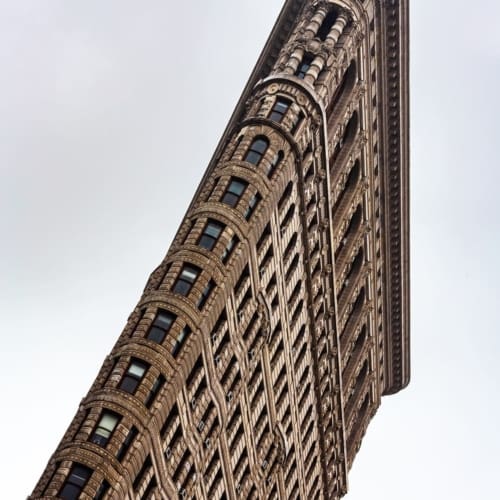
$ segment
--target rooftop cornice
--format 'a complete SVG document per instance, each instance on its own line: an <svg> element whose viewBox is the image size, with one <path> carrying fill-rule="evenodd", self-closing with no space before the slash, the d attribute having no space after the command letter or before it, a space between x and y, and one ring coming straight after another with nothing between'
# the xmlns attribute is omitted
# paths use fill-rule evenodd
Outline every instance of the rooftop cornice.
<svg viewBox="0 0 500 500"><path fill-rule="evenodd" d="M410 318L409 223L409 32L408 0L377 0L376 5L380 19L382 58L378 62L382 72L381 85L384 105L382 110L384 127L382 127L383 155L382 173L385 192L384 208L385 216L385 246L387 295L389 307L386 322L388 329L386 348L387 364L385 394L391 394L403 389L410 381L410 344L409 340Z"/></svg>

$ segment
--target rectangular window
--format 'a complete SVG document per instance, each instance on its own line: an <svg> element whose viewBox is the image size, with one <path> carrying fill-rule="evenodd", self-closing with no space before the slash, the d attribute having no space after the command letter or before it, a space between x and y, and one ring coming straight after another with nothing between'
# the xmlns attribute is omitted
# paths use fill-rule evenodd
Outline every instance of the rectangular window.
<svg viewBox="0 0 500 500"><path fill-rule="evenodd" d="M221 200L224 203L234 208L238 203L240 199L248 185L247 182L237 178L232 178Z"/></svg>
<svg viewBox="0 0 500 500"><path fill-rule="evenodd" d="M199 275L201 271L198 267L188 264L184 264L182 270L173 287L173 292L178 293L184 296L188 295L192 287Z"/></svg>
<svg viewBox="0 0 500 500"><path fill-rule="evenodd" d="M106 410L102 412L101 417L90 439L94 443L100 446L105 447L109 440L121 417L115 413L110 411Z"/></svg>
<svg viewBox="0 0 500 500"><path fill-rule="evenodd" d="M298 78L302 79L306 76L305 75L309 69L314 59L314 56L310 54L305 54L302 61L298 67L295 74Z"/></svg>
<svg viewBox="0 0 500 500"><path fill-rule="evenodd" d="M77 500L82 492L93 471L89 468L76 462L72 467L70 472L64 483L62 488L58 495L62 500Z"/></svg>
<svg viewBox="0 0 500 500"><path fill-rule="evenodd" d="M221 257L222 262L225 264L227 263L229 259L235 248L239 242L239 238L235 235L233 235L233 236L226 246L226 247Z"/></svg>
<svg viewBox="0 0 500 500"><path fill-rule="evenodd" d="M215 286L215 282L211 279L204 288L200 297L197 304L198 309L202 309L207 300Z"/></svg>
<svg viewBox="0 0 500 500"><path fill-rule="evenodd" d="M304 115L302 111L300 111L296 117L292 126L291 133L294 134L298 129L300 125L304 119Z"/></svg>
<svg viewBox="0 0 500 500"><path fill-rule="evenodd" d="M148 409L149 408L151 407L156 397L162 388L166 381L165 377L161 374L160 374L155 381L145 401L145 405Z"/></svg>
<svg viewBox="0 0 500 500"><path fill-rule="evenodd" d="M174 357L177 357L183 345L191 333L191 331L190 327L186 325L181 331L178 336L175 343L171 353Z"/></svg>
<svg viewBox="0 0 500 500"><path fill-rule="evenodd" d="M166 334L170 329L176 318L174 314L163 310L159 310L152 325L149 330L147 335L147 339L155 342L161 344L165 338Z"/></svg>
<svg viewBox="0 0 500 500"><path fill-rule="evenodd" d="M259 202L260 202L261 198L260 194L256 193L250 200L247 208L245 212L244 216L246 220L249 220Z"/></svg>
<svg viewBox="0 0 500 500"><path fill-rule="evenodd" d="M208 250L212 250L225 226L223 224L213 220L209 220L206 225L200 238L198 241L198 245Z"/></svg>
<svg viewBox="0 0 500 500"><path fill-rule="evenodd" d="M137 359L133 359L130 364L120 384L119 388L131 394L134 394L145 373L150 366L146 363Z"/></svg>
<svg viewBox="0 0 500 500"><path fill-rule="evenodd" d="M278 123L280 123L288 110L290 105L290 101L286 99L282 98L277 98L269 115L269 119Z"/></svg>
<svg viewBox="0 0 500 500"><path fill-rule="evenodd" d="M243 160L257 166L260 162L266 151L269 145L269 140L265 137L262 136L255 139L250 146Z"/></svg>
<svg viewBox="0 0 500 500"><path fill-rule="evenodd" d="M136 427L132 426L124 441L120 447L118 451L116 456L117 460L121 461L125 456L132 443L137 436L138 435L138 431Z"/></svg>
<svg viewBox="0 0 500 500"><path fill-rule="evenodd" d="M134 480L133 485L134 491L137 490L141 483L143 479L146 475L151 467L152 467L152 463L150 455L148 455L146 459L136 477Z"/></svg>

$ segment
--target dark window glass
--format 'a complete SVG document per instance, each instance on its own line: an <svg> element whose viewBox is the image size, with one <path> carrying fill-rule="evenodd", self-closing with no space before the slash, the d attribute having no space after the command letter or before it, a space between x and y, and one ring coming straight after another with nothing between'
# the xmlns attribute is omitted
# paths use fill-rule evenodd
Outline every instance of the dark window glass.
<svg viewBox="0 0 500 500"><path fill-rule="evenodd" d="M177 357L183 345L191 333L191 329L186 325L181 331L178 336L173 347L171 352L174 357Z"/></svg>
<svg viewBox="0 0 500 500"><path fill-rule="evenodd" d="M249 204L245 212L244 216L246 220L249 220L255 209L261 199L261 197L259 193L257 193L250 199Z"/></svg>
<svg viewBox="0 0 500 500"><path fill-rule="evenodd" d="M213 220L209 220L206 225L200 238L198 242L198 245L208 250L212 250L225 226L223 224Z"/></svg>
<svg viewBox="0 0 500 500"><path fill-rule="evenodd" d="M290 106L290 101L286 99L282 98L278 98L275 102L273 107L270 113L269 118L274 121L280 123Z"/></svg>
<svg viewBox="0 0 500 500"><path fill-rule="evenodd" d="M165 377L161 374L160 374L155 381L145 401L145 407L150 408L154 401L157 395L160 391L166 381Z"/></svg>
<svg viewBox="0 0 500 500"><path fill-rule="evenodd" d="M207 300L210 294L215 287L215 282L211 279L207 284L203 290L199 300L197 306L200 310L203 307Z"/></svg>
<svg viewBox="0 0 500 500"><path fill-rule="evenodd" d="M271 178L284 157L284 153L280 150L275 156L268 169L267 174L268 177Z"/></svg>
<svg viewBox="0 0 500 500"><path fill-rule="evenodd" d="M173 287L173 291L180 294L184 296L188 295L200 272L199 268L193 265L185 264L178 278Z"/></svg>
<svg viewBox="0 0 500 500"><path fill-rule="evenodd" d="M130 364L120 384L119 388L131 394L134 394L138 386L149 366L148 364L137 359L133 359Z"/></svg>
<svg viewBox="0 0 500 500"><path fill-rule="evenodd" d="M335 10L331 10L325 17L322 24L318 30L317 35L321 41L325 41L331 30L337 18L337 14L336 14Z"/></svg>
<svg viewBox="0 0 500 500"><path fill-rule="evenodd" d="M105 480L103 480L94 498L94 500L101 500L105 497L104 496L108 491L110 487L110 484Z"/></svg>
<svg viewBox="0 0 500 500"><path fill-rule="evenodd" d="M117 459L120 461L124 458L126 454L132 443L138 434L138 429L134 426L132 426L124 441L120 447L120 448L117 453Z"/></svg>
<svg viewBox="0 0 500 500"><path fill-rule="evenodd" d="M301 112L299 112L295 119L293 124L292 126L291 133L294 134L297 130L302 122L304 118L304 114Z"/></svg>
<svg viewBox="0 0 500 500"><path fill-rule="evenodd" d="M174 314L163 310L159 310L153 323L147 335L148 339L160 344L162 343L167 333L170 329L176 318Z"/></svg>
<svg viewBox="0 0 500 500"><path fill-rule="evenodd" d="M133 485L134 490L135 490L139 487L141 482L148 471L151 467L152 463L150 455L148 455L146 459L136 477L134 480Z"/></svg>
<svg viewBox="0 0 500 500"><path fill-rule="evenodd" d="M65 482L58 496L64 500L77 500L91 475L93 471L89 468L80 464L74 464L71 469L70 473Z"/></svg>
<svg viewBox="0 0 500 500"><path fill-rule="evenodd" d="M153 491L157 486L157 482L155 476L153 476L150 480L146 489L141 497L141 500L145 500L148 499Z"/></svg>
<svg viewBox="0 0 500 500"><path fill-rule="evenodd" d="M223 263L227 263L234 249L239 241L238 237L234 234L233 236L226 246L226 247L221 257Z"/></svg>
<svg viewBox="0 0 500 500"><path fill-rule="evenodd" d="M237 204L243 193L248 185L248 183L240 179L232 178L221 201L226 204L234 208Z"/></svg>
<svg viewBox="0 0 500 500"><path fill-rule="evenodd" d="M265 153L269 145L268 139L264 137L257 137L252 143L250 147L245 156L244 160L257 166Z"/></svg>
<svg viewBox="0 0 500 500"><path fill-rule="evenodd" d="M115 413L110 411L103 411L95 429L92 435L90 440L94 443L104 447L108 442L121 417Z"/></svg>
<svg viewBox="0 0 500 500"><path fill-rule="evenodd" d="M302 61L298 67L298 68L295 74L297 77L302 79L306 76L305 75L309 69L314 58L311 54L305 54Z"/></svg>

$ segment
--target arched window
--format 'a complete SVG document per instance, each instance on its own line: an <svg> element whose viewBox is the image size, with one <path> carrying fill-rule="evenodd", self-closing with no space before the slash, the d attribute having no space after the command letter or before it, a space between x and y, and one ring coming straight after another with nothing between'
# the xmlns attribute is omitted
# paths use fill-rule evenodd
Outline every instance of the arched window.
<svg viewBox="0 0 500 500"><path fill-rule="evenodd" d="M338 16L335 9L331 9L329 13L325 17L322 24L318 30L317 36L321 41L325 41L331 30Z"/></svg>
<svg viewBox="0 0 500 500"><path fill-rule="evenodd" d="M265 137L261 136L256 138L255 138L247 152L245 156L244 160L254 165L258 165L265 153L269 145L269 140Z"/></svg>

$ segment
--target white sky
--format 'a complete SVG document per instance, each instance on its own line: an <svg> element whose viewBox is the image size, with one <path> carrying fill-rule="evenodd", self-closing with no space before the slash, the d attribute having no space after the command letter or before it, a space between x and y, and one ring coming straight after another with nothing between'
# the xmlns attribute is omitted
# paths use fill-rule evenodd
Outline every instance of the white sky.
<svg viewBox="0 0 500 500"><path fill-rule="evenodd" d="M133 1L0 0L0 330L2 337L2 361L0 365L2 449L0 457L0 498L11 500L24 499L30 493L138 299L147 278L164 255L281 7L282 0ZM499 426L500 416L497 359L500 353L497 312L499 305L499 165L497 152L500 75L500 3L493 1L412 0L412 178L412 383L404 393L385 399L368 432L351 474L348 500L497 499L500 443Z"/></svg>

